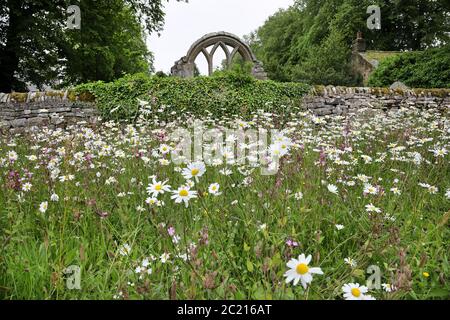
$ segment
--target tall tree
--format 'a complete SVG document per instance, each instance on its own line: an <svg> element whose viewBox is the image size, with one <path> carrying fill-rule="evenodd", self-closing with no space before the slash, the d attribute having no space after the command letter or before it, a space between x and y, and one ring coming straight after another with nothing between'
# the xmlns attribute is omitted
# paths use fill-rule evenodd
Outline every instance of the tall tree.
<svg viewBox="0 0 450 320"><path fill-rule="evenodd" d="M149 52L143 48L142 32L144 28L148 33L161 31L164 20L164 3L169 0L100 0L96 1L84 0L75 1L63 0L2 0L0 4L0 92L8 92L12 90L23 90L27 81L41 86L52 82L64 67L69 81L88 79L108 79L126 72L132 73L137 69L142 70L149 61ZM78 36L72 31L65 29L66 18L66 10L71 3L80 5L82 12L82 28ZM84 59L94 59L89 63L80 63ZM92 64L99 64L92 70ZM114 7L118 11L111 11ZM96 34L95 29L99 30Z"/></svg>
<svg viewBox="0 0 450 320"><path fill-rule="evenodd" d="M141 25L129 5L120 0L80 0L80 8L92 8L88 10L84 10L81 30L67 30L65 44L63 52L67 59L64 75L65 83L77 83L97 80L110 81L122 76L126 73L149 72L151 68L151 55L147 50Z"/></svg>
<svg viewBox="0 0 450 320"><path fill-rule="evenodd" d="M270 78L282 81L307 81L312 83L335 84L356 84L356 79L352 78L349 63L351 52L351 46L357 31L362 30L370 50L420 50L448 43L450 26L450 2L430 0L297 0L293 6L286 10L279 11L267 20L265 24L259 28L252 42L252 46L256 54L263 62ZM368 30L366 26L368 15L366 11L368 5L378 4L381 9L381 30Z"/></svg>

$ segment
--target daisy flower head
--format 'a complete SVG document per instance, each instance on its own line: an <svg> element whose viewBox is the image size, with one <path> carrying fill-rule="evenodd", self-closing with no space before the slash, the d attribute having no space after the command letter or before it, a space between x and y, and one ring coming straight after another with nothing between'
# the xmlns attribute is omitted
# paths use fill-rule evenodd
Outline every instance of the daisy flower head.
<svg viewBox="0 0 450 320"><path fill-rule="evenodd" d="M218 196L222 193L219 192L220 185L218 183L214 183L209 186L208 192L213 195Z"/></svg>
<svg viewBox="0 0 450 320"><path fill-rule="evenodd" d="M159 194L163 194L170 191L170 187L171 186L167 185L167 180L163 182L159 181L156 181L156 178L154 177L152 182L147 188L147 193L153 197L157 197Z"/></svg>
<svg viewBox="0 0 450 320"><path fill-rule="evenodd" d="M374 298L369 295L366 295L367 291L368 293L368 288L357 283L351 283L347 284L343 284L345 285L341 288L344 293L344 298L347 300L374 300Z"/></svg>
<svg viewBox="0 0 450 320"><path fill-rule="evenodd" d="M275 138L275 142L273 145L275 150L275 146L280 152L281 157L282 156L286 155L289 151L292 145L292 140L289 138L281 134L280 134L276 137Z"/></svg>
<svg viewBox="0 0 450 320"><path fill-rule="evenodd" d="M32 184L28 182L27 182L25 183L24 183L22 187L22 191L27 192L31 190L32 186Z"/></svg>
<svg viewBox="0 0 450 320"><path fill-rule="evenodd" d="M119 254L123 256L128 256L131 252L131 246L127 243L123 244L119 249Z"/></svg>
<svg viewBox="0 0 450 320"><path fill-rule="evenodd" d="M372 212L380 213L381 211L381 209L375 206L372 203L365 206L367 212L371 213Z"/></svg>
<svg viewBox="0 0 450 320"><path fill-rule="evenodd" d="M44 202L42 202L39 207L39 211L42 213L45 213L47 211L48 207L48 202L46 201Z"/></svg>
<svg viewBox="0 0 450 320"><path fill-rule="evenodd" d="M204 162L199 161L198 162L190 163L187 167L183 169L182 174L185 179L188 180L194 178L198 183L198 178L202 176L205 173L206 169Z"/></svg>
<svg viewBox="0 0 450 320"><path fill-rule="evenodd" d="M189 187L187 186L182 186L176 190L172 190L173 196L172 194L171 199L175 200L175 203L180 203L184 202L185 206L188 207L189 201L192 199L197 197L197 192L195 191L191 191Z"/></svg>
<svg viewBox="0 0 450 320"><path fill-rule="evenodd" d="M280 144L276 143L270 145L269 149L269 153L272 158L276 158L277 159L281 158L284 154L283 155L284 151L281 147Z"/></svg>
<svg viewBox="0 0 450 320"><path fill-rule="evenodd" d="M167 159L160 159L158 160L160 164L160 165L164 166L168 166L170 163L171 162Z"/></svg>
<svg viewBox="0 0 450 320"><path fill-rule="evenodd" d="M396 291L396 287L395 286L391 284L383 283L382 286L385 292L390 293Z"/></svg>
<svg viewBox="0 0 450 320"><path fill-rule="evenodd" d="M378 189L370 184L366 184L364 187L364 190L363 192L366 196L367 194L376 195L378 193Z"/></svg>
<svg viewBox="0 0 450 320"><path fill-rule="evenodd" d="M435 148L437 149L429 150L434 153L435 157L443 157L448 154L448 153L447 149L443 148Z"/></svg>
<svg viewBox="0 0 450 320"><path fill-rule="evenodd" d="M7 156L10 162L15 162L18 158L18 154L14 151L9 151L7 154Z"/></svg>
<svg viewBox="0 0 450 320"><path fill-rule="evenodd" d="M290 269L284 275L286 278L286 283L293 281L294 286L300 282L305 290L308 284L312 282L314 273L315 274L323 275L321 268L315 267L310 267L309 264L312 258L311 254L306 258L304 254L298 255L298 259L292 259L286 264Z"/></svg>
<svg viewBox="0 0 450 320"><path fill-rule="evenodd" d="M170 258L170 253L165 253L167 252L163 253L160 257L161 264L162 263L164 264L167 263Z"/></svg>
<svg viewBox="0 0 450 320"><path fill-rule="evenodd" d="M336 185L330 184L327 187L328 191L332 193L337 195L338 193L338 189Z"/></svg>
<svg viewBox="0 0 450 320"><path fill-rule="evenodd" d="M145 202L147 204L151 206L155 206L156 205L157 207L159 202L157 198L153 197L150 197L146 199Z"/></svg>
<svg viewBox="0 0 450 320"><path fill-rule="evenodd" d="M350 257L347 258L346 259L345 257L344 262L347 264L351 267L353 268L357 266L357 264L355 260Z"/></svg>
<svg viewBox="0 0 450 320"><path fill-rule="evenodd" d="M440 190L435 186L431 186L428 188L428 192L431 194L435 194Z"/></svg>
<svg viewBox="0 0 450 320"><path fill-rule="evenodd" d="M282 154L287 154L290 150L292 143L292 141L288 138L285 137L280 141L278 143L280 147L281 151L282 149Z"/></svg>
<svg viewBox="0 0 450 320"><path fill-rule="evenodd" d="M302 192L298 192L294 194L294 198L297 200L299 200L303 199L303 194Z"/></svg>
<svg viewBox="0 0 450 320"><path fill-rule="evenodd" d="M166 144L162 144L159 148L160 153L165 155L166 154L170 152L171 151L171 147Z"/></svg>

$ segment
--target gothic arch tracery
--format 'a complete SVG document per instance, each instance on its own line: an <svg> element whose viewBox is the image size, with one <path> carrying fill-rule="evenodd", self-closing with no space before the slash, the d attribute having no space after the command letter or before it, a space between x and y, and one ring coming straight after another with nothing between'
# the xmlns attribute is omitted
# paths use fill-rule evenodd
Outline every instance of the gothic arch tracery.
<svg viewBox="0 0 450 320"><path fill-rule="evenodd" d="M205 57L208 64L208 72L210 76L213 72L213 57L219 47L222 48L225 54L227 67L229 68L235 56L239 53L245 61L253 62L254 66L252 72L255 77L263 80L268 78L262 67L262 64L256 58L248 45L236 36L230 33L222 32L208 34L199 39L192 45L185 56L176 62L171 71L172 75L189 78L194 76L195 65L195 61L199 54L203 54ZM213 47L208 53L208 47ZM232 48L231 53L228 47Z"/></svg>

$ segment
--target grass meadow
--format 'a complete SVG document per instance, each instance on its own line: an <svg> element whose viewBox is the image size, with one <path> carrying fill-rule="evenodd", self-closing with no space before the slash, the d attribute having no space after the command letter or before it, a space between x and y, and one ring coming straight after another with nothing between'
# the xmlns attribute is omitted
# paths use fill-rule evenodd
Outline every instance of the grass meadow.
<svg viewBox="0 0 450 320"><path fill-rule="evenodd" d="M191 125L195 119L194 115L172 113L169 120L142 117L132 125L108 122L95 126L81 124L64 129L38 129L28 132L0 136L0 298L5 299L293 299L304 300L327 299L448 299L450 295L449 237L450 201L450 120L448 115L429 110L403 109L387 113L364 110L347 117L316 117L304 111L295 109L284 117L258 111L245 119L236 116L200 118L207 126L217 128L277 128L282 131L269 146L268 159L279 159L280 167L275 175L264 175L252 159L259 155L247 141L236 141L236 147L246 151L246 163L235 160L235 151L223 148L224 159L208 164L198 160L178 165L172 161L171 152L177 151L177 143L168 140L170 130ZM80 272L68 272L75 266ZM79 288L74 277L79 276Z"/></svg>

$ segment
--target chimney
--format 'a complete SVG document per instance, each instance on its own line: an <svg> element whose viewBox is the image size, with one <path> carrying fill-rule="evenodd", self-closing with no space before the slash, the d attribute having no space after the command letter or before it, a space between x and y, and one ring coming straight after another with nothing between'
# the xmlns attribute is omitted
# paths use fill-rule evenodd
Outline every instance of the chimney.
<svg viewBox="0 0 450 320"><path fill-rule="evenodd" d="M363 33L360 31L358 31L356 40L354 42L353 47L353 51L356 52L365 52L366 50L366 45L365 41L363 37Z"/></svg>

